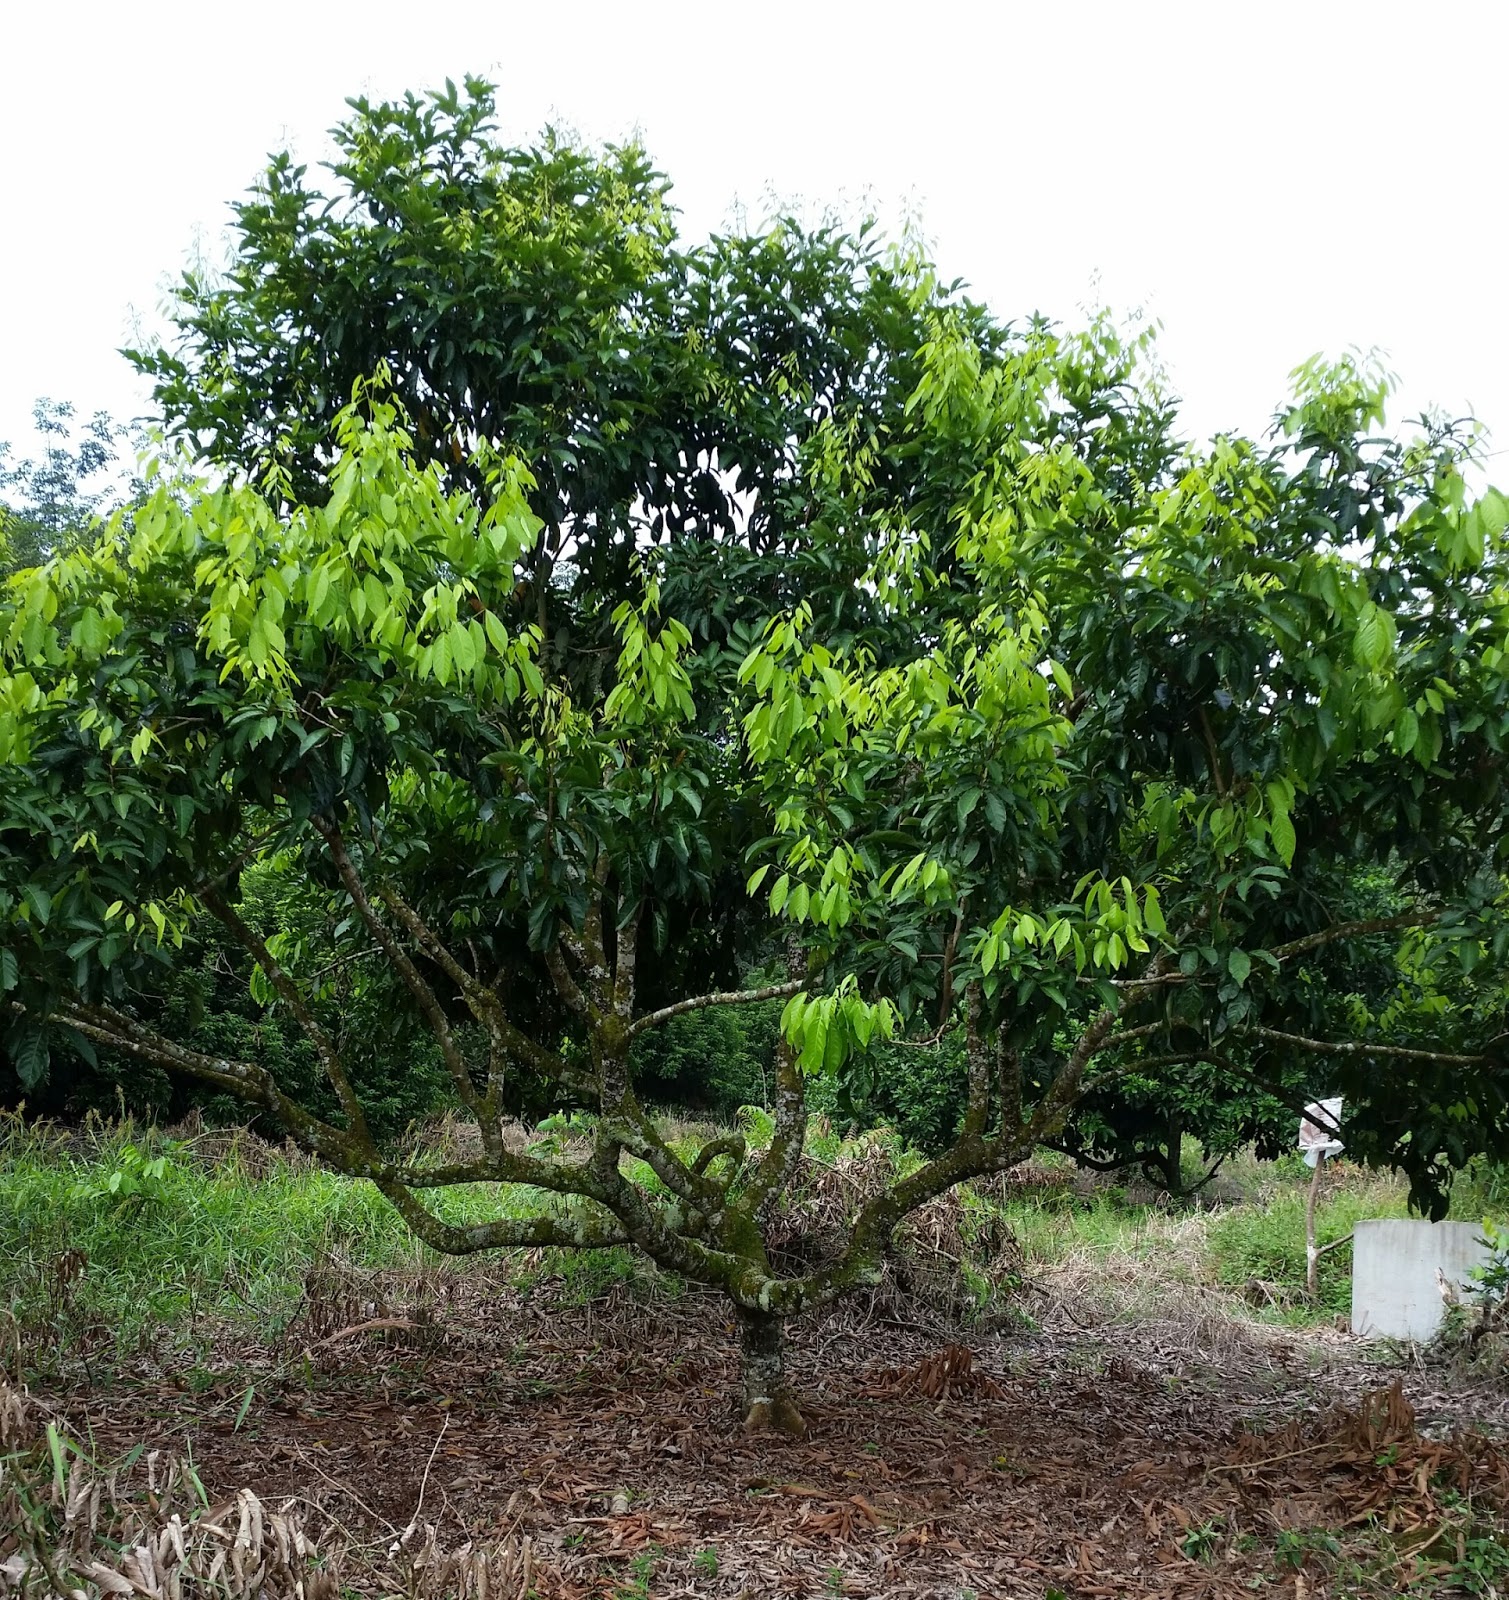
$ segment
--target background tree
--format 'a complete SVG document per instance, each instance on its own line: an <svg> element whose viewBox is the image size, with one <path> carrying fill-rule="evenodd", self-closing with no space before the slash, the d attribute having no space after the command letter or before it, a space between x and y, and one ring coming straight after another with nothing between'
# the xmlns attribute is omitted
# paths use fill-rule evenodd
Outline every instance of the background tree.
<svg viewBox="0 0 1509 1600"><path fill-rule="evenodd" d="M124 455L135 436L102 411L80 425L73 404L42 398L33 407L33 427L45 442L41 455L13 461L11 445L0 440L0 563L7 574L36 564L82 540L102 513L128 500L136 484Z"/></svg>
<svg viewBox="0 0 1509 1600"><path fill-rule="evenodd" d="M324 188L285 153L274 156L250 198L234 207L235 254L224 276L187 272L174 295L175 334L166 345L127 353L152 383L169 431L212 462L238 467L295 501L318 499L335 446L333 422L356 382L384 366L413 426L416 460L438 463L449 486L482 489L474 451L479 440L515 455L528 469L539 532L523 563L519 615L539 625L559 665L612 667L611 609L635 590L635 552L648 543L736 547L746 559L720 574L697 567L663 595L669 613L725 638L748 591L794 597L811 578L810 498L801 487L800 460L819 426L861 444L896 417L914 387L924 307L947 295L867 230L806 229L787 217L769 229L688 247L677 240L667 181L635 145L591 151L550 130L534 147L506 147L495 138L493 87L471 78L462 89L378 104L353 99ZM821 578L832 606L852 603L854 562L828 541ZM965 310L987 341L1001 336L978 309Z"/></svg>

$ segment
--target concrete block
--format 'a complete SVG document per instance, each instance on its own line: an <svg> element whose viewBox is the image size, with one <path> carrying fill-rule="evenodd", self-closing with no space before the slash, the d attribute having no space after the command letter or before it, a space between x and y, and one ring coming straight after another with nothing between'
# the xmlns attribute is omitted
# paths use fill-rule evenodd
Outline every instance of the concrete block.
<svg viewBox="0 0 1509 1600"><path fill-rule="evenodd" d="M1438 1332L1445 1310L1437 1272L1453 1287L1468 1285L1471 1269L1487 1262L1489 1252L1480 1242L1481 1224L1461 1222L1431 1222L1414 1219L1373 1219L1359 1222L1354 1228L1351 1327L1354 1334L1426 1342Z"/></svg>

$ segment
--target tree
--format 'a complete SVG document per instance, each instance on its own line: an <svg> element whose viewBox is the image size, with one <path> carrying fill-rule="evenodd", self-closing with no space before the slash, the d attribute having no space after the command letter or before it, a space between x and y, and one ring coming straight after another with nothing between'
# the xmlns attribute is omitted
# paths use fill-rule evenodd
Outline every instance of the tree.
<svg viewBox="0 0 1509 1600"><path fill-rule="evenodd" d="M83 538L101 513L126 497L127 484L122 481L121 448L133 435L102 411L78 428L72 403L37 399L33 408L34 428L47 444L41 457L10 462L11 445L0 441L0 564L7 573L34 565Z"/></svg>
<svg viewBox="0 0 1509 1600"><path fill-rule="evenodd" d="M1060 344L1043 324L1006 328L937 277L918 252L892 249L871 229L805 228L792 219L691 247L676 238L668 185L638 148L587 150L552 132L525 149L497 141L492 88L470 79L461 90L379 104L353 100L329 172L317 177L279 153L234 217L235 255L224 277L188 272L174 295L175 331L166 345L131 353L153 384L169 433L223 469L244 472L281 510L326 494L337 408L358 380L384 366L410 419L415 460L436 466L446 487L486 495L485 445L522 460L538 533L520 563L513 600L497 604L501 627L540 629L539 667L585 708L599 708L613 686L616 606L640 599L640 553L656 549L661 615L685 626L695 645L685 658L699 704L721 705L724 679L755 644L768 617L805 598L827 640L861 639L881 656L911 649L912 621L901 623L867 578L895 529L948 513L947 443L917 439L906 409L922 378L931 322L945 306L993 372L1053 366ZM661 906L665 954L648 975L647 1005L694 988L738 987L740 968L780 957L739 890L752 813L732 819L746 833L720 851L721 878L695 915ZM1037 406L1022 422L1041 445L1075 450L1105 477L1152 472L1164 446L1160 422L1118 369L1079 364L1054 406ZM476 940L545 1033L570 1025L520 924ZM464 894L472 858L435 850L428 865ZM966 585L932 591L954 613L969 609Z"/></svg>
<svg viewBox="0 0 1509 1600"><path fill-rule="evenodd" d="M509 605L540 528L524 463L479 449L480 498L419 464L394 402L366 386L336 424L337 453L314 505L288 505L240 482L193 488L165 482L95 543L12 580L0 624L6 672L0 683L0 976L14 1008L13 1054L36 1074L61 1035L134 1054L241 1096L336 1169L373 1182L435 1249L624 1244L731 1299L741 1331L749 1421L801 1427L781 1363L784 1322L873 1281L899 1220L956 1183L1018 1163L1118 1073L1209 1062L1237 1076L1262 1073L1265 1050L1304 1051L1350 1069L1351 1147L1409 1169L1422 1197L1472 1149L1503 1150L1502 748L1506 725L1505 501L1492 493L1467 506L1451 440L1389 452L1354 522L1315 522L1357 480L1357 433L1375 409L1350 368L1315 377L1288 440L1268 452L1225 439L1150 483L1107 472L1043 416L1080 369L1114 389L1123 354L1105 327L996 363L941 313L897 452L932 454L966 491L935 484L933 526L894 521L877 536L871 600L885 620L886 656L858 635L825 642L806 602L771 615L741 662L658 611L660 558L647 554L638 599L615 607L616 661L603 696L580 698ZM859 1206L840 1253L790 1275L772 1266L761 1230L801 1159L810 1076L854 1073L877 1041L957 1026L964 1035L964 1119L951 1145ZM344 913L344 937L380 952L435 1040L457 1101L478 1122L480 1153L448 1163L373 1134L349 1055L319 1018L295 949L275 947L244 915L244 872L267 859L294 860ZM690 1011L784 999L769 1142L728 1134L682 1149L665 1139L630 1079L634 1041ZM148 1026L135 1002L142 973L167 963L190 913L212 916L255 964L265 1002L302 1031L339 1108L321 1116L262 1063L194 1050ZM713 924L730 870L748 870L751 904L787 975L751 990L697 992L679 953ZM1391 940L1400 1002L1328 1034L1282 1027L1336 951ZM518 1072L595 1111L585 1157L505 1148L498 1116ZM843 512L875 514L874 475L836 449L812 467L811 491L843 542ZM1337 887L1362 858L1387 874L1397 910L1339 918ZM1460 1048L1441 1050L1418 1026L1449 985L1471 985ZM480 1220L446 1196L477 1181L513 1185ZM460 1012L486 1042L476 1056L457 1037Z"/></svg>

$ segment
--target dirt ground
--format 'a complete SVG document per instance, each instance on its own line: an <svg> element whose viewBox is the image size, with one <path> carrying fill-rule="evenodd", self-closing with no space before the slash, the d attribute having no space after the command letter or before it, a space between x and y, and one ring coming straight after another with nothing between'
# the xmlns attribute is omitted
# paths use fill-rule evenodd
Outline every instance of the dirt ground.
<svg viewBox="0 0 1509 1600"><path fill-rule="evenodd" d="M104 1391L80 1382L34 1395L103 1461L136 1446L188 1455L213 1497L248 1487L268 1505L296 1502L308 1526L337 1531L360 1585L361 1551L388 1551L411 1524L432 1523L441 1541L490 1541L529 1556L519 1593L551 1600L812 1595L927 1597L1211 1597L1265 1592L1315 1597L1352 1592L1304 1554L1304 1539L1370 1526L1421 1548L1447 1531L1443 1505L1503 1505L1509 1466L1481 1432L1452 1439L1463 1424L1503 1421L1499 1398L1444 1386L1434 1368L1380 1371L1347 1339L1236 1330L1213 1317L1202 1329L1059 1326L975 1337L852 1308L797 1329L790 1358L811 1432L804 1443L744 1435L737 1424L733 1330L715 1301L697 1296L648 1304L620 1284L595 1303L563 1308L542 1295L463 1279L421 1307L355 1293L315 1303L278 1343L227 1352L225 1372L174 1379L147 1359Z"/></svg>

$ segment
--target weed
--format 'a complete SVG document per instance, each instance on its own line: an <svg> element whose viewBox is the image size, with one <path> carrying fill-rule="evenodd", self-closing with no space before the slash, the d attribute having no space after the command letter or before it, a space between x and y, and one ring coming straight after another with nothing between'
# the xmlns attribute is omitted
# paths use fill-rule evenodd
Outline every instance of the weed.
<svg viewBox="0 0 1509 1600"><path fill-rule="evenodd" d="M1509 1582L1509 1547L1495 1534L1479 1534L1463 1540L1460 1555L1451 1568L1451 1579L1468 1594L1491 1600L1503 1594Z"/></svg>
<svg viewBox="0 0 1509 1600"><path fill-rule="evenodd" d="M1296 1571L1303 1567L1311 1555L1334 1557L1340 1553L1340 1545L1332 1535L1321 1530L1305 1530L1285 1529L1276 1534L1275 1553L1281 1565Z"/></svg>
<svg viewBox="0 0 1509 1600"><path fill-rule="evenodd" d="M627 1582L619 1586L616 1600L649 1600L650 1594L649 1583L654 1574L655 1560L659 1553L653 1544L635 1556L630 1564L630 1576Z"/></svg>
<svg viewBox="0 0 1509 1600"><path fill-rule="evenodd" d="M1215 1519L1190 1528L1180 1541L1180 1548L1183 1554L1192 1561L1207 1562L1212 1561L1223 1530L1221 1519Z"/></svg>
<svg viewBox="0 0 1509 1600"><path fill-rule="evenodd" d="M716 1578L721 1567L717 1550L711 1546L700 1551L693 1557L692 1566L699 1575L710 1578Z"/></svg>
<svg viewBox="0 0 1509 1600"><path fill-rule="evenodd" d="M183 1146L176 1144L165 1145L154 1157L133 1143L127 1142L118 1146L113 1166L104 1171L91 1171L74 1186L74 1197L83 1200L109 1200L117 1202L117 1215L128 1215L148 1205L162 1203L169 1195L168 1171L176 1166L175 1155Z"/></svg>

